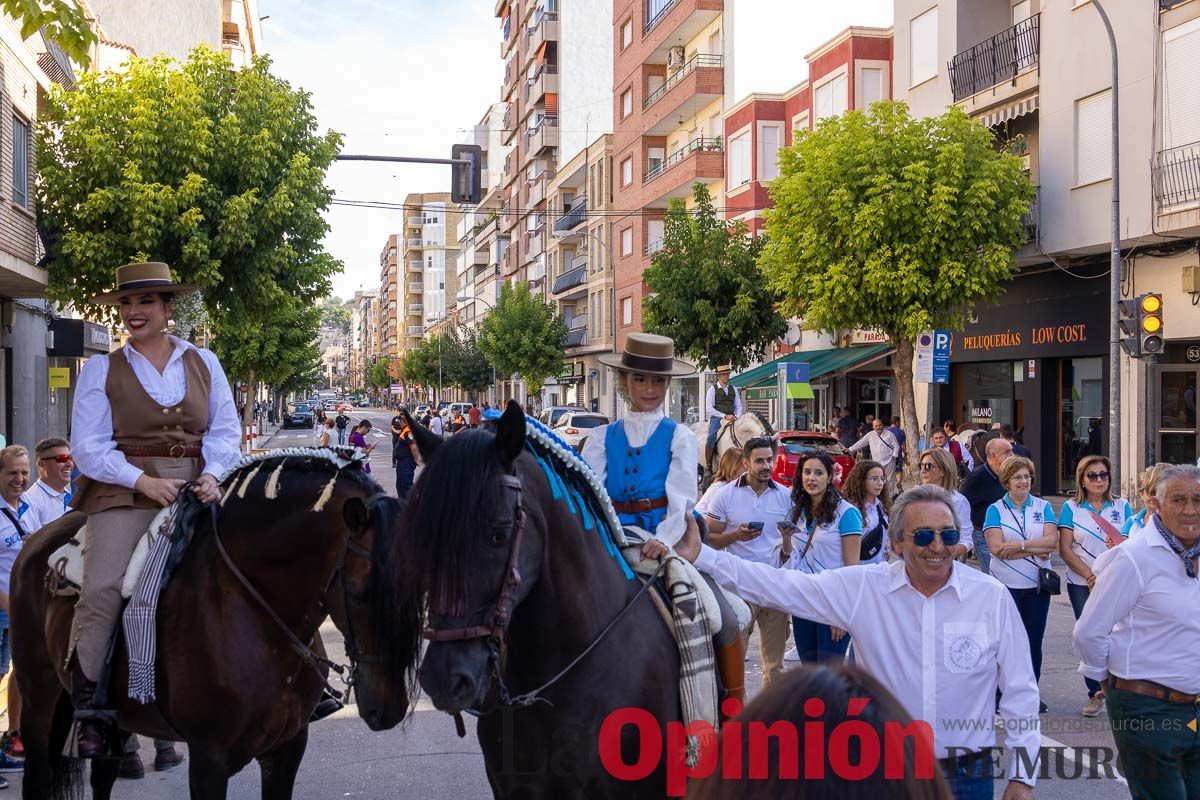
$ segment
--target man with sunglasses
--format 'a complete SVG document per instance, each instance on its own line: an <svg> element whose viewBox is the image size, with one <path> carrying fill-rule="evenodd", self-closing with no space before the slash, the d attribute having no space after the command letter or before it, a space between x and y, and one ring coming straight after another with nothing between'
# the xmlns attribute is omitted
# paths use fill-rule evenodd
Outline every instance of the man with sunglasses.
<svg viewBox="0 0 1200 800"><path fill-rule="evenodd" d="M747 601L850 631L858 664L890 689L913 717L931 725L936 754L956 798L990 797L996 759L995 690L1003 692L1000 710L1008 748L1013 751L1003 800L1032 797L1041 740L1038 724L1039 691L1034 677L1026 634L1011 595L999 581L953 560L951 552L959 537L951 496L938 486L926 485L907 490L893 505L888 534L898 561L809 574L790 567L795 551L788 533L779 547L784 568L748 561L701 544L698 533L690 529L674 550Z"/></svg>
<svg viewBox="0 0 1200 800"><path fill-rule="evenodd" d="M35 463L39 479L28 489L23 498L29 507L23 518L29 531L34 531L56 520L66 512L71 495L71 479L74 466L69 443L64 439L54 437L41 440L34 448Z"/></svg>

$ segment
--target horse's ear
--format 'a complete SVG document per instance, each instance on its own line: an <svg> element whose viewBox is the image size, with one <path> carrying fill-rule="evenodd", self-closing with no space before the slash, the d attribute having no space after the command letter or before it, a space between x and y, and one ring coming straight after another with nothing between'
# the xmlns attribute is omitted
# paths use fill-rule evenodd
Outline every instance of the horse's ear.
<svg viewBox="0 0 1200 800"><path fill-rule="evenodd" d="M411 416L407 410L402 408L398 413L404 420L414 438L415 443L424 463L429 464L436 451L443 443L443 439L430 431L423 425L416 422Z"/></svg>
<svg viewBox="0 0 1200 800"><path fill-rule="evenodd" d="M370 521L370 514L365 504L360 498L352 497L343 504L342 513L344 521L350 530L357 534L366 530Z"/></svg>
<svg viewBox="0 0 1200 800"><path fill-rule="evenodd" d="M505 411L498 422L496 436L496 446L500 456L505 463L510 465L515 462L524 448L526 436L525 427L525 414L517 402L510 400L507 405Z"/></svg>

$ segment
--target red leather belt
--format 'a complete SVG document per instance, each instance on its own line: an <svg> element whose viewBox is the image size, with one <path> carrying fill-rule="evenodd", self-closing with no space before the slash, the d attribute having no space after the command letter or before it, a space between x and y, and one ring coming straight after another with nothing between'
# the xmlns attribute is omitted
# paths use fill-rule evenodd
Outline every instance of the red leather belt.
<svg viewBox="0 0 1200 800"><path fill-rule="evenodd" d="M641 499L621 502L613 501L613 507L618 513L625 514L630 514L647 513L652 510L668 507L668 498L664 496L653 499Z"/></svg>
<svg viewBox="0 0 1200 800"><path fill-rule="evenodd" d="M1200 695L1180 692L1155 682L1143 680L1131 680L1110 676L1108 681L1113 687L1144 696L1148 696L1173 703L1193 705L1200 704Z"/></svg>
<svg viewBox="0 0 1200 800"><path fill-rule="evenodd" d="M128 456L143 458L157 457L168 458L197 458L202 457L202 447L198 445L191 445L176 444L170 445L136 446L118 445L117 450Z"/></svg>

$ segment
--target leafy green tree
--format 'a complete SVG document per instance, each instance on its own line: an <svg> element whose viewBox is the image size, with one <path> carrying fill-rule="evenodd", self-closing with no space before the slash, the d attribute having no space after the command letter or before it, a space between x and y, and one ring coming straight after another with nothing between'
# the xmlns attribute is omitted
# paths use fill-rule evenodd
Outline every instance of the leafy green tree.
<svg viewBox="0 0 1200 800"><path fill-rule="evenodd" d="M663 248L654 254L643 278L652 293L643 302L646 330L673 338L679 350L703 367L713 368L726 363L740 369L762 359L769 344L786 333L786 322L776 310L777 296L767 285L757 261L762 240L750 237L743 221L730 224L716 215L708 188L698 181L692 188L697 210L689 213L682 199L671 199L665 222Z"/></svg>
<svg viewBox="0 0 1200 800"><path fill-rule="evenodd" d="M814 133L801 133L794 145L779 151L780 177L768 187L775 206L765 212L768 243L759 261L772 289L780 293L784 314L799 316L812 328L828 331L850 328L876 329L887 335L896 348L895 368L904 427L915 442L917 426L913 384L913 342L920 333L937 327L960 331L974 303L995 298L1013 273L1014 251L1025 241L1020 219L1033 202L1034 190L1017 157L999 150L991 132L954 107L938 118L912 119L903 102L874 103L869 112L853 111L824 120Z"/></svg>
<svg viewBox="0 0 1200 800"><path fill-rule="evenodd" d="M372 365L368 373L368 384L371 388L384 389L389 389L393 379L390 370L393 360L390 356L381 358Z"/></svg>
<svg viewBox="0 0 1200 800"><path fill-rule="evenodd" d="M419 345L405 353L400 370L404 380L411 385L423 387L437 386L440 366L443 382L445 377L444 352L439 352L439 334L434 334L420 341Z"/></svg>
<svg viewBox="0 0 1200 800"><path fill-rule="evenodd" d="M503 286L494 309L484 320L479 330L478 345L483 355L503 375L520 374L531 392L538 392L547 377L558 374L562 367L567 333L566 323L552 305L539 296L534 296L526 282Z"/></svg>
<svg viewBox="0 0 1200 800"><path fill-rule="evenodd" d="M493 384L495 373L491 364L479 348L478 337L475 331L461 326L447 336L448 356L444 353L447 382L460 388L474 398Z"/></svg>
<svg viewBox="0 0 1200 800"><path fill-rule="evenodd" d="M27 39L40 31L46 40L55 42L77 64L87 68L90 62L90 48L96 41L96 37L83 10L78 4L64 0L0 0L0 11L21 23L20 33L23 39Z"/></svg>
<svg viewBox="0 0 1200 800"><path fill-rule="evenodd" d="M349 334L352 321L352 314L350 309L346 307L338 297L332 296L325 299L322 303L322 326L338 330L345 334Z"/></svg>

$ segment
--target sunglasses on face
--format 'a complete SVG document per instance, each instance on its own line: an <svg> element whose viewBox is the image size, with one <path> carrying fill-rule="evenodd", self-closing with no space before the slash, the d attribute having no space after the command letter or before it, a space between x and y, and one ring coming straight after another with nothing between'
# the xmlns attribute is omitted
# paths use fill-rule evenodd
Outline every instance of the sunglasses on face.
<svg viewBox="0 0 1200 800"><path fill-rule="evenodd" d="M61 464L71 463L73 459L70 454L58 454L58 455L43 457L38 460L43 461L54 461Z"/></svg>
<svg viewBox="0 0 1200 800"><path fill-rule="evenodd" d="M911 535L914 545L921 547L926 547L932 544L935 535L940 535L943 543L946 547L952 547L959 543L960 537L960 531L954 528L948 528L937 531L927 528L923 528L913 531Z"/></svg>
<svg viewBox="0 0 1200 800"><path fill-rule="evenodd" d="M1110 480L1110 472L1089 472L1085 474L1088 480L1106 481Z"/></svg>
<svg viewBox="0 0 1200 800"><path fill-rule="evenodd" d="M931 471L938 468L937 465L931 462L922 462L919 466L919 471L924 472Z"/></svg>

